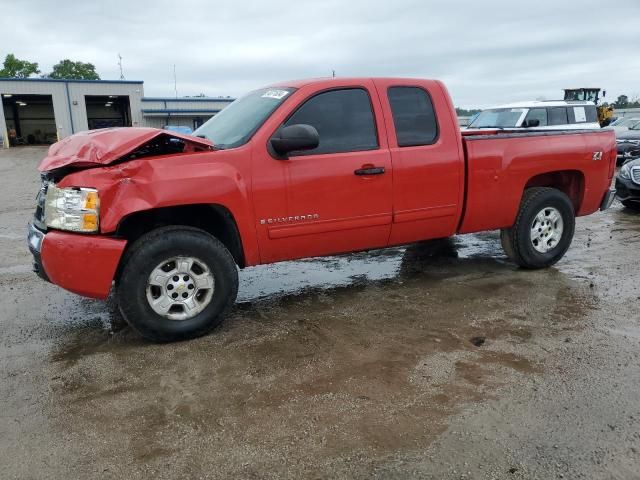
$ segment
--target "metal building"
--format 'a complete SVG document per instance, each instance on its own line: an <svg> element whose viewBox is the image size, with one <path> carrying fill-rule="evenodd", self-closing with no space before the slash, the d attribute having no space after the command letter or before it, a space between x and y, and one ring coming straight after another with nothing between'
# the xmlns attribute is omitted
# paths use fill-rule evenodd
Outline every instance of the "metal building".
<svg viewBox="0 0 640 480"><path fill-rule="evenodd" d="M5 147L9 145L10 135L12 144L44 144L51 143L82 130L112 126L143 126L141 102L143 94L143 81L23 79L10 79L0 78L0 95L3 108L0 109L0 133Z"/></svg>
<svg viewBox="0 0 640 480"><path fill-rule="evenodd" d="M180 98L166 97L144 98L143 81L113 80L72 80L0 78L0 146L40 144L50 144L79 131L120 126L146 126L162 128L168 125L186 126L195 129L235 99L229 98L184 97Z"/></svg>
<svg viewBox="0 0 640 480"><path fill-rule="evenodd" d="M235 99L230 98L218 98L198 97L182 98L160 97L149 97L142 99L142 113L145 125L157 128L163 128L167 125L181 126L190 127L193 131Z"/></svg>

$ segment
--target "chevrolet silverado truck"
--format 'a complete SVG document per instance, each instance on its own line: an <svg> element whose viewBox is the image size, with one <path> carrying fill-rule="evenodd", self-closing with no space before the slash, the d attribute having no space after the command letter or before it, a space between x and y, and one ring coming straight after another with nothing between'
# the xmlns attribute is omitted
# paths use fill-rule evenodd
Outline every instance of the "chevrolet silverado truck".
<svg viewBox="0 0 640 480"><path fill-rule="evenodd" d="M355 78L296 81L256 90L237 100L194 132L193 136L149 128L114 128L77 133L51 146L39 168L42 179L35 214L28 231L28 244L34 258L34 269L42 278L80 295L105 299L113 289L122 315L134 329L151 341L171 341L201 336L217 326L234 303L238 288L238 268L274 262L381 248L468 233L500 229L503 248L513 261L526 269L549 267L563 257L572 240L576 216L587 215L609 207L616 192L610 188L616 160L615 132L606 130L530 131L491 130L461 133L454 107L444 85L436 80Z"/></svg>

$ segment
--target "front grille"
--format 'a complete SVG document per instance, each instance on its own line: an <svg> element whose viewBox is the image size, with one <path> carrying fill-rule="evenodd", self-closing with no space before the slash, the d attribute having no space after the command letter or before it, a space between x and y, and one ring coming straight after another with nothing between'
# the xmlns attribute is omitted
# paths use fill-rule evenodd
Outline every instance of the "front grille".
<svg viewBox="0 0 640 480"><path fill-rule="evenodd" d="M36 209L34 215L34 225L42 230L46 230L45 217L45 205L46 195L49 183L48 181L43 180L39 191L36 197Z"/></svg>
<svg viewBox="0 0 640 480"><path fill-rule="evenodd" d="M639 166L635 166L631 168L631 178L633 182L639 185L640 185L640 168Z"/></svg>

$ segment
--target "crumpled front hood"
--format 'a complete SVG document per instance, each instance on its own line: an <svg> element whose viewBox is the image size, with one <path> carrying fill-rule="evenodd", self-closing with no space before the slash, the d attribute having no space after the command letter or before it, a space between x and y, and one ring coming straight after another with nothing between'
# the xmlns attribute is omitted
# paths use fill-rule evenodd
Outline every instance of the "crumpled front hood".
<svg viewBox="0 0 640 480"><path fill-rule="evenodd" d="M80 132L64 139L54 144L50 147L47 155L37 168L42 172L70 166L84 167L102 165L107 165L114 162L157 137L164 135L181 140L193 146L203 148L211 148L214 144L206 139L164 130L152 128L126 127L121 127Z"/></svg>

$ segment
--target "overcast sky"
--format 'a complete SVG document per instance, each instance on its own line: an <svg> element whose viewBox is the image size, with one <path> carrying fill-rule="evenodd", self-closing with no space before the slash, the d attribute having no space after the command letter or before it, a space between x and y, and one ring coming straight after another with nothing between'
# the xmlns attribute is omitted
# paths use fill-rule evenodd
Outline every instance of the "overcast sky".
<svg viewBox="0 0 640 480"><path fill-rule="evenodd" d="M12 52L20 58L38 62L45 73L61 58L92 62L103 79L119 79L117 53L122 55L125 78L143 81L146 96L173 96L173 67L176 63L178 95L237 96L265 84L297 78L330 76L333 69L338 76L401 76L444 79L458 107L481 107L518 100L561 98L563 87L594 86L606 88L608 100L620 94L640 95L640 0L591 1L540 0L525 2L510 0L459 1L409 0L377 1L282 1L256 2L245 0L178 1L146 0L72 1L0 0L0 57Z"/></svg>

